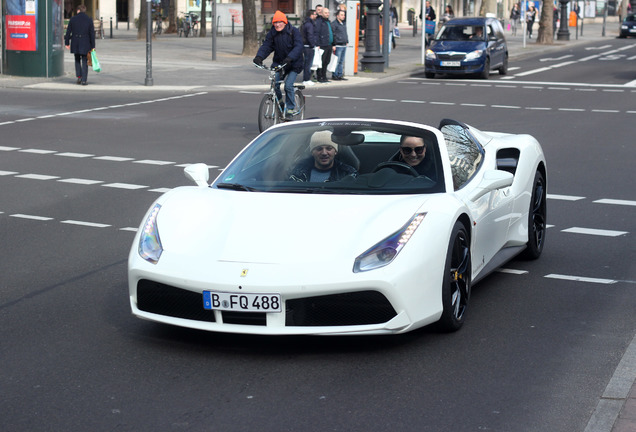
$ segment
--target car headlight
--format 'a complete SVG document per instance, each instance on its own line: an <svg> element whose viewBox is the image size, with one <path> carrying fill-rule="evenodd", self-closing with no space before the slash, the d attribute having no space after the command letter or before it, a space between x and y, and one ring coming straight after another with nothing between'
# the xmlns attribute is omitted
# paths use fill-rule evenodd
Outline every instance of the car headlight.
<svg viewBox="0 0 636 432"><path fill-rule="evenodd" d="M427 49L426 51L425 58L430 60L434 60L436 59L436 55L435 52L430 49Z"/></svg>
<svg viewBox="0 0 636 432"><path fill-rule="evenodd" d="M379 268L387 265L391 263L410 239L427 214L425 213L419 213L412 218L399 230L375 245L356 258L353 269L354 273L367 271Z"/></svg>
<svg viewBox="0 0 636 432"><path fill-rule="evenodd" d="M621 29L625 30L629 28L628 27L627 25L621 25Z"/></svg>
<svg viewBox="0 0 636 432"><path fill-rule="evenodd" d="M163 250L160 239L157 224L157 217L162 205L155 204L147 218L143 226L139 241L138 252L142 258L151 263L156 264L161 256Z"/></svg>
<svg viewBox="0 0 636 432"><path fill-rule="evenodd" d="M467 61L474 60L481 58L483 53L483 50L476 50L469 53L465 56L465 60Z"/></svg>

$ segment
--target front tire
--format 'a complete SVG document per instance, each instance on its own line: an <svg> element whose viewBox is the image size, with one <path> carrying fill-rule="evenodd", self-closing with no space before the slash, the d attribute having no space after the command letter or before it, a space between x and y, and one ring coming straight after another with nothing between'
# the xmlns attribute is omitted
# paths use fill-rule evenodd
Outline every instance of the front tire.
<svg viewBox="0 0 636 432"><path fill-rule="evenodd" d="M428 79L433 79L435 77L435 73L431 72L425 72L425 77Z"/></svg>
<svg viewBox="0 0 636 432"><path fill-rule="evenodd" d="M547 221L547 192L546 183L543 174L538 170L535 175L531 200L529 208L528 221L528 239L527 248L523 251L522 256L524 259L534 260L539 258L543 250L547 228L546 219Z"/></svg>
<svg viewBox="0 0 636 432"><path fill-rule="evenodd" d="M262 132L279 122L279 113L272 95L268 94L262 98L259 108L259 114L258 121L259 131Z"/></svg>
<svg viewBox="0 0 636 432"><path fill-rule="evenodd" d="M490 70L490 62L489 58L486 58L484 65L484 68L480 75L480 78L484 79L488 79L489 78Z"/></svg>
<svg viewBox="0 0 636 432"><path fill-rule="evenodd" d="M442 288L443 313L438 323L439 330L446 332L451 332L459 330L462 326L464 322L470 296L471 286L471 265L470 242L466 228L461 222L457 221L453 227L446 258Z"/></svg>

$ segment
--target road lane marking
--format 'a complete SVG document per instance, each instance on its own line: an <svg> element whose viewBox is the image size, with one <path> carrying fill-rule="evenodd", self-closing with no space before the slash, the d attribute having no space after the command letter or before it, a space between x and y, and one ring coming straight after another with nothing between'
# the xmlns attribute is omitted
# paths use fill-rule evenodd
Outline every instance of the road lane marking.
<svg viewBox="0 0 636 432"><path fill-rule="evenodd" d="M504 268L499 268L498 270L497 268L497 272L511 274L520 275L530 273L526 270L520 270Z"/></svg>
<svg viewBox="0 0 636 432"><path fill-rule="evenodd" d="M0 151L12 151L20 149L15 147L0 146Z"/></svg>
<svg viewBox="0 0 636 432"><path fill-rule="evenodd" d="M53 150L37 149L29 148L31 149L22 149L18 151L20 152L36 154L48 154L55 153L57 152Z"/></svg>
<svg viewBox="0 0 636 432"><path fill-rule="evenodd" d="M44 221L48 221L53 219L54 218L33 215L21 214L12 214L11 217L26 219Z"/></svg>
<svg viewBox="0 0 636 432"><path fill-rule="evenodd" d="M0 176L8 176L18 174L18 172L6 171L0 171Z"/></svg>
<svg viewBox="0 0 636 432"><path fill-rule="evenodd" d="M140 164L157 165L161 166L168 165L173 165L176 163L171 161L151 160L136 160L132 163Z"/></svg>
<svg viewBox="0 0 636 432"><path fill-rule="evenodd" d="M65 179L61 179L57 180L59 182L75 184L87 185L91 185L103 183L103 181L97 180L84 179L76 178L69 178Z"/></svg>
<svg viewBox="0 0 636 432"><path fill-rule="evenodd" d="M124 157L108 156L97 156L99 157L94 157L94 159L98 160L113 161L118 162L131 161L135 159L133 158Z"/></svg>
<svg viewBox="0 0 636 432"><path fill-rule="evenodd" d="M15 177L28 179L39 180L49 180L57 179L61 178L58 176L44 175L40 174L36 174L30 173L32 174L28 174L16 175Z"/></svg>
<svg viewBox="0 0 636 432"><path fill-rule="evenodd" d="M130 190L135 190L139 189L148 188L148 186L134 184L122 183L107 183L109 184L105 184L101 185L104 187L115 188Z"/></svg>
<svg viewBox="0 0 636 432"><path fill-rule="evenodd" d="M614 284L618 282L617 280L585 277L568 275L553 274L549 274L544 276L546 278L565 280L580 282L596 283L601 284Z"/></svg>
<svg viewBox="0 0 636 432"><path fill-rule="evenodd" d="M66 157L81 158L92 157L95 155L89 154L79 153L67 152L63 152L61 153L55 153L56 156L62 156Z"/></svg>
<svg viewBox="0 0 636 432"><path fill-rule="evenodd" d="M625 200L607 199L601 199L593 201L594 203L607 204L619 205L636 206L636 201Z"/></svg>
<svg viewBox="0 0 636 432"><path fill-rule="evenodd" d="M580 200L585 199L585 197L575 196L562 195L554 194L547 194L547 198L550 199L562 200L569 201L576 201Z"/></svg>
<svg viewBox="0 0 636 432"><path fill-rule="evenodd" d="M60 221L60 223L67 224L83 226L89 227L100 228L104 228L109 227L112 225L98 223L82 221L72 220L62 220L64 221Z"/></svg>
<svg viewBox="0 0 636 432"><path fill-rule="evenodd" d="M601 236L612 237L616 237L628 234L628 232L622 231L609 230L595 229L578 227L566 228L568 229L561 230L561 232L581 234Z"/></svg>

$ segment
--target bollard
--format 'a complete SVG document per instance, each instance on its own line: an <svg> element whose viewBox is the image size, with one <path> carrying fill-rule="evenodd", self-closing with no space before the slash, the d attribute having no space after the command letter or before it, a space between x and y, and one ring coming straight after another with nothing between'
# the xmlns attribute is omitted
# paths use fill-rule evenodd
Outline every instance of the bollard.
<svg viewBox="0 0 636 432"><path fill-rule="evenodd" d="M119 16L117 13L116 16L115 27L118 31L118 29Z"/></svg>
<svg viewBox="0 0 636 432"><path fill-rule="evenodd" d="M101 39L104 39L103 21L103 17L100 17L100 19Z"/></svg>
<svg viewBox="0 0 636 432"><path fill-rule="evenodd" d="M413 36L416 36L418 31L417 30L417 22L418 22L417 18L415 18L413 24Z"/></svg>
<svg viewBox="0 0 636 432"><path fill-rule="evenodd" d="M113 21L111 16L110 18L110 39L114 38L113 37Z"/></svg>
<svg viewBox="0 0 636 432"><path fill-rule="evenodd" d="M235 33L235 27L234 18L232 18L232 24L231 33L233 37Z"/></svg>

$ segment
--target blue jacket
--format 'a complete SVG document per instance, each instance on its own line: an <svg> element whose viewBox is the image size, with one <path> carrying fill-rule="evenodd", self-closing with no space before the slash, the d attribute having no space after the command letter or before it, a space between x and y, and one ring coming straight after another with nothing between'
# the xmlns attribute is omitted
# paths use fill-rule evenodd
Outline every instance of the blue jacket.
<svg viewBox="0 0 636 432"><path fill-rule="evenodd" d="M70 45L70 53L85 55L95 48L95 32L93 20L89 16L82 12L81 12L70 19L65 36L65 44L66 46Z"/></svg>
<svg viewBox="0 0 636 432"><path fill-rule="evenodd" d="M288 23L279 33L273 26L267 34L262 46L259 49L256 56L265 59L274 51L273 62L273 67L284 63L285 58L290 58L292 61L291 69L298 73L302 72L304 64L304 60L303 56L304 50L302 37L298 29Z"/></svg>
<svg viewBox="0 0 636 432"><path fill-rule="evenodd" d="M308 45L311 49L318 45L318 37L316 31L316 24L311 18L307 17L301 27L301 33L304 45Z"/></svg>

